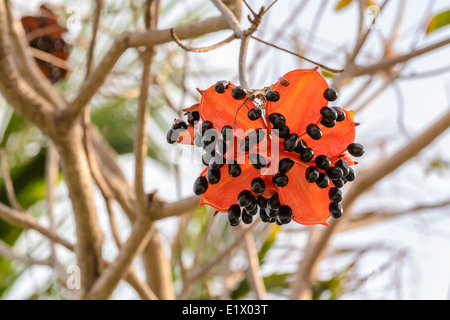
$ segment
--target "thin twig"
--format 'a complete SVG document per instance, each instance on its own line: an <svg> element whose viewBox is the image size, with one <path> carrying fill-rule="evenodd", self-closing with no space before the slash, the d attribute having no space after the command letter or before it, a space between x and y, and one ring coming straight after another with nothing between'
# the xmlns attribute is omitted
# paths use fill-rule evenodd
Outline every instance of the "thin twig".
<svg viewBox="0 0 450 320"><path fill-rule="evenodd" d="M0 163L1 171L4 183L8 200L13 208L17 210L23 210L19 203L18 202L15 193L12 181L10 175L8 166L6 158L6 154L3 148L0 148Z"/></svg>
<svg viewBox="0 0 450 320"><path fill-rule="evenodd" d="M183 49L186 51L190 52L199 53L208 52L221 47L229 43L235 39L236 39L236 35L234 34L222 41L210 46L204 47L195 48L193 47L184 45L175 33L174 28L170 29L171 36L176 43Z"/></svg>
<svg viewBox="0 0 450 320"><path fill-rule="evenodd" d="M316 65L330 72L335 73L341 73L345 71L342 69L334 69L326 66L320 63L314 61L310 59L291 51L277 46L268 42L267 42L252 35L251 38L266 45L270 46L277 49L293 55Z"/></svg>

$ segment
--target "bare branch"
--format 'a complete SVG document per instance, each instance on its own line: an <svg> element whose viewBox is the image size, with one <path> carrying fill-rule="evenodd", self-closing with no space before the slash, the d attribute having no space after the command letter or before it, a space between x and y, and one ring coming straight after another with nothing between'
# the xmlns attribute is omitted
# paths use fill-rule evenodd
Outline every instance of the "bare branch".
<svg viewBox="0 0 450 320"><path fill-rule="evenodd" d="M0 148L0 163L1 171L7 195L8 200L13 208L17 210L22 210L22 208L18 202L16 198L16 197L13 185L9 172L9 170L4 149Z"/></svg>
<svg viewBox="0 0 450 320"><path fill-rule="evenodd" d="M171 35L173 39L180 47L186 51L190 52L199 53L208 52L223 46L229 43L235 39L236 39L236 35L234 34L222 41L210 46L197 48L192 47L184 45L178 37L175 32L173 28L171 28L170 31Z"/></svg>
<svg viewBox="0 0 450 320"><path fill-rule="evenodd" d="M27 266L38 265L47 266L51 266L50 261L49 259L41 260L37 260L27 256L20 256L13 252L9 245L2 240L0 238L0 256L2 256L10 260L23 264Z"/></svg>

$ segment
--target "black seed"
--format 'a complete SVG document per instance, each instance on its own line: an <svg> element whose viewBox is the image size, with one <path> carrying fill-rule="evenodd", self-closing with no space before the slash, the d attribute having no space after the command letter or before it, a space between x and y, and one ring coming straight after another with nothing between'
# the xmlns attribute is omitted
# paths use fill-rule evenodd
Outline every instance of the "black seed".
<svg viewBox="0 0 450 320"><path fill-rule="evenodd" d="M297 143L298 137L298 135L294 133L292 133L287 136L284 141L284 146L285 150L289 152L293 151Z"/></svg>
<svg viewBox="0 0 450 320"><path fill-rule="evenodd" d="M187 112L187 120L190 125L196 125L194 124L200 120L200 116L198 111Z"/></svg>
<svg viewBox="0 0 450 320"><path fill-rule="evenodd" d="M279 100L280 96L278 92L273 90L269 90L265 93L265 97L267 101L270 101L275 102Z"/></svg>
<svg viewBox="0 0 450 320"><path fill-rule="evenodd" d="M253 130L255 131L250 132L248 136L254 143L258 143L262 141L264 139L265 135L264 129L260 128L258 129Z"/></svg>
<svg viewBox="0 0 450 320"><path fill-rule="evenodd" d="M202 136L204 135L206 131L213 128L213 123L211 121L205 120L207 121L203 121L200 126L200 131Z"/></svg>
<svg viewBox="0 0 450 320"><path fill-rule="evenodd" d="M266 215L270 218L276 218L278 214L278 208L276 209L271 208L267 208L266 211ZM275 221L269 220L269 222L273 222Z"/></svg>
<svg viewBox="0 0 450 320"><path fill-rule="evenodd" d="M278 220L278 218L275 219L275 220L275 223L280 226L283 224Z"/></svg>
<svg viewBox="0 0 450 320"><path fill-rule="evenodd" d="M241 218L241 209L238 204L233 204L235 205L230 206L227 213L227 219L230 226L235 226L239 225Z"/></svg>
<svg viewBox="0 0 450 320"><path fill-rule="evenodd" d="M281 205L279 198L278 192L269 198L268 205L271 209L278 209Z"/></svg>
<svg viewBox="0 0 450 320"><path fill-rule="evenodd" d="M311 161L314 156L314 152L311 148L307 148L303 150L302 151L300 154L300 158L302 161L307 163L307 162Z"/></svg>
<svg viewBox="0 0 450 320"><path fill-rule="evenodd" d="M290 129L286 125L279 129L274 129L273 131L278 137L283 139L287 138L290 132Z"/></svg>
<svg viewBox="0 0 450 320"><path fill-rule="evenodd" d="M200 195L206 192L208 188L208 182L206 178L207 177L201 176L195 180L193 187L193 190L194 194L199 195Z"/></svg>
<svg viewBox="0 0 450 320"><path fill-rule="evenodd" d="M313 139L315 140L319 140L322 136L322 132L318 126L314 124L309 124L306 129L307 134Z"/></svg>
<svg viewBox="0 0 450 320"><path fill-rule="evenodd" d="M230 176L233 177L238 177L241 173L241 169L239 165L240 164L235 163L231 163L229 164L228 165L228 171Z"/></svg>
<svg viewBox="0 0 450 320"><path fill-rule="evenodd" d="M326 174L321 172L320 174L319 172L319 176L316 182L317 186L322 189L328 187L329 183L329 178L325 175Z"/></svg>
<svg viewBox="0 0 450 320"><path fill-rule="evenodd" d="M256 107L252 109L248 112L248 118L251 120L256 120L260 118L262 114L262 110L260 108Z"/></svg>
<svg viewBox="0 0 450 320"><path fill-rule="evenodd" d="M194 136L193 142L196 147L201 147L202 145L202 136L198 131Z"/></svg>
<svg viewBox="0 0 450 320"><path fill-rule="evenodd" d="M315 162L316 167L323 170L327 170L331 165L331 161L330 160L327 156L323 155L320 155L316 157Z"/></svg>
<svg viewBox="0 0 450 320"><path fill-rule="evenodd" d="M221 176L221 172L219 168L219 170L214 170L210 168L209 167L206 173L206 176L208 183L214 185L212 184L217 184L220 180Z"/></svg>
<svg viewBox="0 0 450 320"><path fill-rule="evenodd" d="M248 152L253 146L251 142L250 143L251 139L247 136L242 140L241 141L240 146L241 150Z"/></svg>
<svg viewBox="0 0 450 320"><path fill-rule="evenodd" d="M323 117L325 119L329 121L333 121L337 119L338 113L332 108L326 106L321 108L320 113Z"/></svg>
<svg viewBox="0 0 450 320"><path fill-rule="evenodd" d="M257 210L257 205L255 196L252 195L252 198L250 204L249 204L244 208L246 208L248 212L252 212L256 210Z"/></svg>
<svg viewBox="0 0 450 320"><path fill-rule="evenodd" d="M264 192L265 188L265 183L263 179L258 177L252 180L251 185L252 191L256 193L257 194L261 194Z"/></svg>
<svg viewBox="0 0 450 320"><path fill-rule="evenodd" d="M225 163L225 159L223 156L215 155L209 162L209 167L213 170L219 170Z"/></svg>
<svg viewBox="0 0 450 320"><path fill-rule="evenodd" d="M328 128L331 128L335 126L336 124L336 120L333 120L331 121L324 118L323 117L320 123L324 126Z"/></svg>
<svg viewBox="0 0 450 320"><path fill-rule="evenodd" d="M171 128L167 133L166 139L169 144L173 144L177 141L179 137L179 133Z"/></svg>
<svg viewBox="0 0 450 320"><path fill-rule="evenodd" d="M353 168L349 167L349 172L345 177L347 180L348 181L350 182L355 180L356 176L354 171Z"/></svg>
<svg viewBox="0 0 450 320"><path fill-rule="evenodd" d="M278 113L273 113L269 115L268 119L271 124L272 122L273 128L279 129L285 126L285 117L282 115Z"/></svg>
<svg viewBox="0 0 450 320"><path fill-rule="evenodd" d="M259 213L261 220L265 223L269 223L271 219L268 215L269 209L261 208L259 209Z"/></svg>
<svg viewBox="0 0 450 320"><path fill-rule="evenodd" d="M211 130L207 130L202 137L202 145L204 148L212 143L217 143L218 138L218 134L217 131Z"/></svg>
<svg viewBox="0 0 450 320"><path fill-rule="evenodd" d="M345 120L346 116L346 115L342 108L338 107L334 106L336 107L332 107L337 113L337 117L336 121L340 122L344 120Z"/></svg>
<svg viewBox="0 0 450 320"><path fill-rule="evenodd" d="M232 91L232 93L231 94L233 98L238 100L243 99L246 95L245 88L242 86L236 86Z"/></svg>
<svg viewBox="0 0 450 320"><path fill-rule="evenodd" d="M306 169L305 176L305 177L308 182L313 183L317 181L319 177L319 172L316 167L309 167Z"/></svg>
<svg viewBox="0 0 450 320"><path fill-rule="evenodd" d="M330 188L329 193L328 192L329 197L332 202L337 203L341 202L343 198L343 192L338 188Z"/></svg>
<svg viewBox="0 0 450 320"><path fill-rule="evenodd" d="M342 204L331 202L329 206L329 210L332 217L336 219L340 218L341 217L343 213L343 209L341 205Z"/></svg>
<svg viewBox="0 0 450 320"><path fill-rule="evenodd" d="M228 81L224 80L216 82L215 87L214 85L214 90L218 93L224 93L226 90L228 86Z"/></svg>
<svg viewBox="0 0 450 320"><path fill-rule="evenodd" d="M283 205L279 208L278 213L277 220L282 224L288 224L292 219L292 211L290 207L286 205Z"/></svg>
<svg viewBox="0 0 450 320"><path fill-rule="evenodd" d="M231 126L224 126L221 131L222 136L223 140L228 141L233 137L233 131Z"/></svg>
<svg viewBox="0 0 450 320"><path fill-rule="evenodd" d="M266 161L264 157L258 154L254 154L254 153L249 155L249 160L253 167L257 169L260 169L266 166Z"/></svg>
<svg viewBox="0 0 450 320"><path fill-rule="evenodd" d="M256 198L257 204L260 208L266 208L268 203L268 199L267 199L262 196L259 196Z"/></svg>
<svg viewBox="0 0 450 320"><path fill-rule="evenodd" d="M242 211L242 220L244 224L251 224L253 221L253 215L252 215L244 208Z"/></svg>
<svg viewBox="0 0 450 320"><path fill-rule="evenodd" d="M331 101L335 101L337 99L338 95L337 91L333 88L329 88L325 90L323 95L326 100Z"/></svg>
<svg viewBox="0 0 450 320"><path fill-rule="evenodd" d="M225 155L227 151L228 147L228 144L223 140L218 140L217 145L216 143L216 148L218 152L222 155Z"/></svg>
<svg viewBox="0 0 450 320"><path fill-rule="evenodd" d="M175 119L172 124L172 129L177 130L183 130L187 129L187 123L184 121L179 119Z"/></svg>
<svg viewBox="0 0 450 320"><path fill-rule="evenodd" d="M291 169L294 164L294 162L292 159L288 158L283 158L285 159L280 160L278 166L278 171L283 174L285 174Z"/></svg>
<svg viewBox="0 0 450 320"><path fill-rule="evenodd" d="M337 167L331 167L327 169L326 168L326 173L329 178L333 180L337 180L342 178L343 176L343 171L341 168Z"/></svg>
<svg viewBox="0 0 450 320"><path fill-rule="evenodd" d="M272 181L273 182L275 186L279 187L283 187L287 185L289 180L287 176L283 174L278 173L273 176Z"/></svg>
<svg viewBox="0 0 450 320"><path fill-rule="evenodd" d="M336 188L342 188L344 185L345 184L343 179L342 178L340 179L332 180L333 183Z"/></svg>
<svg viewBox="0 0 450 320"><path fill-rule="evenodd" d="M341 159L337 161L336 160L335 166L339 168L343 171L343 175L345 178L349 172L349 167L346 161L342 159Z"/></svg>
<svg viewBox="0 0 450 320"><path fill-rule="evenodd" d="M210 152L205 152L202 156L202 163L206 166L208 166L212 158L216 156L215 150L211 150Z"/></svg>
<svg viewBox="0 0 450 320"><path fill-rule="evenodd" d="M307 143L302 139L300 139L298 143L297 142L297 146L293 149L295 150L293 151L299 154L301 154L301 152L307 148L308 148Z"/></svg>
<svg viewBox="0 0 450 320"><path fill-rule="evenodd" d="M238 203L241 207L246 207L250 205L251 205L253 200L256 201L255 197L251 194L251 192L247 190L244 190L239 193L237 201Z"/></svg>
<svg viewBox="0 0 450 320"><path fill-rule="evenodd" d="M362 144L356 143L351 143L353 144L349 144L347 147L348 152L353 156L357 157L361 157L365 152L364 146Z"/></svg>

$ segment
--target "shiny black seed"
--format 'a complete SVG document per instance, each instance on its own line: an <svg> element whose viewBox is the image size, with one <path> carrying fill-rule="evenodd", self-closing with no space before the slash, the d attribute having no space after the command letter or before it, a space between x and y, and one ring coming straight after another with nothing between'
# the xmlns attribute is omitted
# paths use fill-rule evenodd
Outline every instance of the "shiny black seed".
<svg viewBox="0 0 450 320"><path fill-rule="evenodd" d="M171 128L167 133L166 139L169 144L173 144L177 141L179 137L179 133Z"/></svg>
<svg viewBox="0 0 450 320"><path fill-rule="evenodd" d="M276 194L272 195L269 199L268 204L271 209L278 209L281 205L279 198L279 196L277 192Z"/></svg>
<svg viewBox="0 0 450 320"><path fill-rule="evenodd" d="M345 184L343 179L342 178L340 179L332 180L333 184L336 188L342 188L344 185Z"/></svg>
<svg viewBox="0 0 450 320"><path fill-rule="evenodd" d="M260 128L258 129L253 130L255 131L250 132L248 136L253 143L258 143L262 141L265 135L264 129Z"/></svg>
<svg viewBox="0 0 450 320"><path fill-rule="evenodd" d="M308 182L313 183L317 181L319 177L319 172L316 167L309 167L306 169L305 176L305 177Z"/></svg>
<svg viewBox="0 0 450 320"><path fill-rule="evenodd" d="M257 210L257 204L255 196L252 196L251 202L244 208L246 208L248 212L252 212L256 210Z"/></svg>
<svg viewBox="0 0 450 320"><path fill-rule="evenodd" d="M320 123L324 126L328 128L331 128L335 126L336 124L336 120L331 120L331 121L324 118L323 117Z"/></svg>
<svg viewBox="0 0 450 320"><path fill-rule="evenodd" d="M204 135L206 131L213 128L213 123L210 121L206 120L201 123L200 128L201 135Z"/></svg>
<svg viewBox="0 0 450 320"><path fill-rule="evenodd" d="M337 161L336 160L335 167L342 168L340 169L344 172L343 173L344 178L349 172L349 166L345 160L341 159Z"/></svg>
<svg viewBox="0 0 450 320"><path fill-rule="evenodd" d="M294 162L292 159L288 158L283 158L283 159L279 161L278 167L278 171L283 174L285 174L291 169L294 164Z"/></svg>
<svg viewBox="0 0 450 320"><path fill-rule="evenodd" d="M285 126L285 117L282 115L278 113L273 113L269 115L268 119L271 124L272 122L273 128L277 128L279 129Z"/></svg>
<svg viewBox="0 0 450 320"><path fill-rule="evenodd" d="M318 126L314 124L309 124L306 129L307 134L313 139L315 140L319 140L322 136L322 132Z"/></svg>
<svg viewBox="0 0 450 320"><path fill-rule="evenodd" d="M275 220L275 223L280 226L283 224L278 220L278 216Z"/></svg>
<svg viewBox="0 0 450 320"><path fill-rule="evenodd" d="M284 146L285 150L289 152L293 151L297 143L298 137L298 135L294 133L290 133L285 139L284 142Z"/></svg>
<svg viewBox="0 0 450 320"><path fill-rule="evenodd" d="M343 176L343 171L341 168L337 167L328 167L330 168L326 169L326 173L329 178L333 180L341 179Z"/></svg>
<svg viewBox="0 0 450 320"><path fill-rule="evenodd" d="M231 126L224 126L221 131L222 136L223 140L228 141L233 137L233 131Z"/></svg>
<svg viewBox="0 0 450 320"><path fill-rule="evenodd" d="M326 174L321 172L320 174L319 172L319 176L316 182L316 183L319 188L324 188L328 187L329 183L329 178L325 175Z"/></svg>
<svg viewBox="0 0 450 320"><path fill-rule="evenodd" d="M219 170L225 163L225 158L216 154L209 162L209 168L211 168L213 170Z"/></svg>
<svg viewBox="0 0 450 320"><path fill-rule="evenodd" d="M266 161L264 157L258 154L250 154L249 156L249 160L251 164L252 164L254 168L259 169L264 168L262 167L266 166Z"/></svg>
<svg viewBox="0 0 450 320"><path fill-rule="evenodd" d="M228 171L230 176L233 177L238 177L241 173L241 169L239 165L240 164L235 163L231 163L229 164L228 165Z"/></svg>
<svg viewBox="0 0 450 320"><path fill-rule="evenodd" d="M315 162L316 167L323 170L327 170L331 165L331 161L330 160L327 156L323 155L318 155L320 156L317 156L314 162Z"/></svg>
<svg viewBox="0 0 450 320"><path fill-rule="evenodd" d="M325 90L323 95L326 100L330 101L334 101L338 98L338 94L336 90L333 88L329 88Z"/></svg>
<svg viewBox="0 0 450 320"><path fill-rule="evenodd" d="M253 216L257 214L259 210L258 206L256 205L252 208L246 207L245 209L249 215Z"/></svg>
<svg viewBox="0 0 450 320"><path fill-rule="evenodd" d="M314 156L314 152L311 148L307 148L303 150L302 151L300 154L300 158L302 161L307 163L307 162L311 161Z"/></svg>
<svg viewBox="0 0 450 320"><path fill-rule="evenodd" d="M344 177L348 180L346 181L350 181L350 182L355 180L356 176L354 171L353 168L349 167L349 173Z"/></svg>
<svg viewBox="0 0 450 320"><path fill-rule="evenodd" d="M329 210L332 217L336 219L340 218L341 217L343 213L343 209L341 205L342 204L331 202L329 206Z"/></svg>
<svg viewBox="0 0 450 320"><path fill-rule="evenodd" d="M251 204L252 204L253 199L255 199L255 198L250 191L246 190L244 190L239 193L237 201L240 206L242 207L246 207Z"/></svg>
<svg viewBox="0 0 450 320"><path fill-rule="evenodd" d="M187 112L187 120L190 125L196 125L194 124L200 120L200 116L198 111Z"/></svg>
<svg viewBox="0 0 450 320"><path fill-rule="evenodd" d="M320 113L323 117L325 119L329 121L333 121L337 119L338 113L332 108L326 106L321 108Z"/></svg>
<svg viewBox="0 0 450 320"><path fill-rule="evenodd" d="M364 146L362 144L356 143L351 143L353 144L349 144L347 147L348 152L353 156L357 157L361 157L365 152Z"/></svg>
<svg viewBox="0 0 450 320"><path fill-rule="evenodd" d="M294 152L295 152L299 154L301 154L301 152L307 148L308 148L308 146L306 142L302 139L300 139L298 143L297 142L297 146L294 148Z"/></svg>
<svg viewBox="0 0 450 320"><path fill-rule="evenodd" d="M217 145L216 143L216 148L218 152L222 155L225 155L227 151L228 147L228 144L223 140L218 140Z"/></svg>
<svg viewBox="0 0 450 320"><path fill-rule="evenodd" d="M292 211L290 207L286 205L283 205L279 208L278 213L277 220L282 224L288 224L292 219Z"/></svg>
<svg viewBox="0 0 450 320"><path fill-rule="evenodd" d="M240 146L241 150L248 152L253 146L251 142L251 139L247 136L242 140L241 141Z"/></svg>
<svg viewBox="0 0 450 320"><path fill-rule="evenodd" d="M330 188L329 192L328 193L330 200L334 203L338 203L342 201L343 199L343 192L338 188Z"/></svg>
<svg viewBox="0 0 450 320"><path fill-rule="evenodd" d="M344 120L345 120L346 116L346 115L342 108L338 107L334 106L336 107L332 107L337 113L337 117L336 121L340 122Z"/></svg>
<svg viewBox="0 0 450 320"><path fill-rule="evenodd" d="M201 176L195 180L193 187L193 190L194 194L199 195L200 195L206 192L208 188L208 182L206 178L207 177Z"/></svg>
<svg viewBox="0 0 450 320"><path fill-rule="evenodd" d="M214 85L214 90L218 93L224 93L226 90L228 86L228 81L224 80L216 82L215 87Z"/></svg>
<svg viewBox="0 0 450 320"><path fill-rule="evenodd" d="M212 143L217 143L218 138L218 134L216 131L212 130L208 130L202 137L202 146L205 147L211 144Z"/></svg>
<svg viewBox="0 0 450 320"><path fill-rule="evenodd" d="M279 129L274 129L273 131L276 135L282 139L286 139L289 135L289 128L288 126L284 126Z"/></svg>
<svg viewBox="0 0 450 320"><path fill-rule="evenodd" d="M179 119L175 119L172 124L172 129L177 130L183 130L187 129L187 123L184 121Z"/></svg>
<svg viewBox="0 0 450 320"><path fill-rule="evenodd" d="M280 96L278 92L273 90L269 90L265 93L265 97L267 101L271 101L274 102L279 100Z"/></svg>
<svg viewBox="0 0 450 320"><path fill-rule="evenodd" d="M261 194L264 192L265 188L265 183L263 179L258 177L256 178L254 178L251 183L251 187L252 191L256 193L257 194Z"/></svg>
<svg viewBox="0 0 450 320"><path fill-rule="evenodd" d="M242 86L236 86L232 91L232 93L231 94L233 98L238 100L243 99L246 95L245 88Z"/></svg>
<svg viewBox="0 0 450 320"><path fill-rule="evenodd" d="M262 114L262 110L260 108L256 107L252 109L248 112L248 118L251 120L256 120L260 118Z"/></svg>
<svg viewBox="0 0 450 320"><path fill-rule="evenodd" d="M276 209L271 208L267 208L266 211L266 215L270 218L276 218L278 214L278 208ZM274 222L271 220L269 220L269 222Z"/></svg>
<svg viewBox="0 0 450 320"><path fill-rule="evenodd" d="M289 180L287 176L284 174L282 174L278 173L273 176L272 181L273 182L275 186L279 187L283 187L287 185Z"/></svg>
<svg viewBox="0 0 450 320"><path fill-rule="evenodd" d="M260 208L266 208L268 203L268 199L267 199L262 196L259 196L256 198L257 204Z"/></svg>
<svg viewBox="0 0 450 320"><path fill-rule="evenodd" d="M241 215L242 221L245 224L251 224L253 221L253 215L252 215L244 208L242 211L242 217Z"/></svg>
<svg viewBox="0 0 450 320"><path fill-rule="evenodd" d="M210 168L208 168L206 175L207 180L209 184L216 184L220 181L221 175L221 171L219 170L214 170Z"/></svg>
<svg viewBox="0 0 450 320"><path fill-rule="evenodd" d="M227 213L227 219L230 226L238 226L241 220L241 209L238 204L233 204L235 205L230 206Z"/></svg>
<svg viewBox="0 0 450 320"><path fill-rule="evenodd" d="M269 209L261 208L259 209L259 213L261 220L265 223L269 223L271 219L268 215Z"/></svg>
<svg viewBox="0 0 450 320"><path fill-rule="evenodd" d="M210 160L216 156L216 150L212 149L214 150L205 151L202 155L202 162L206 167L207 165L208 167Z"/></svg>

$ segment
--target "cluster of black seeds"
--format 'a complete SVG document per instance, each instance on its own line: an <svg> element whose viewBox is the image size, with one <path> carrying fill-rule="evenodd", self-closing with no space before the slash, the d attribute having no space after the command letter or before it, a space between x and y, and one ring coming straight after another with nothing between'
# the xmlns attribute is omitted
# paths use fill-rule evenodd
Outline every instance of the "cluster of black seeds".
<svg viewBox="0 0 450 320"><path fill-rule="evenodd" d="M309 165L305 174L305 178L308 183L315 183L317 187L323 189L330 187L328 195L330 200L329 211L333 218L338 218L342 216L342 209L341 202L343 198L342 187L355 179L355 172L344 159L339 159L332 167L330 158L324 155L317 155L297 133L290 132L284 116L279 113L272 113L267 116L273 133L283 140L284 149L289 152L293 152L303 162ZM264 138L264 129L256 129L246 136L238 146L231 126L226 126L220 129L214 127L211 121L206 120L201 122L193 139L194 145L203 149L202 162L208 168L206 176L199 176L194 183L193 190L196 195L200 195L206 192L209 185L219 183L221 178L221 168L226 164L228 173L232 177L238 177L241 173L241 168L236 159L226 163L224 156L229 147L233 147L236 155L236 147L248 152ZM263 222L274 223L281 225L289 223L293 217L291 208L286 205L282 205L277 192L267 199L262 196L266 188L263 178L257 177L251 181L249 188L240 192L235 204L231 205L227 212L227 218L230 225L237 226L241 220L246 224L251 224L254 218L258 213ZM345 120L346 114L340 107L332 107L324 106L320 111L320 124L325 127L332 128L339 122ZM288 186L289 180L286 174L294 164L293 158L284 158L279 160L277 173L272 176L272 183L278 187ZM187 123L181 120L174 120L173 124L167 135L167 141L172 144L178 140L179 132L187 129ZM255 152L249 155L249 162L257 169L261 169L269 165L269 160ZM312 123L306 126L306 134L314 140L320 140L323 134L321 128L316 124ZM359 157L364 154L364 147L358 143L353 143L347 146L347 150L352 156ZM243 86L235 86L231 93L232 97L237 100L242 100L248 96ZM229 81L218 81L213 88L220 95L229 89ZM258 120L264 112L258 107L249 110L247 115L250 120ZM280 99L280 94L272 89L265 92L265 100L275 102ZM195 125L200 119L199 113L195 111L186 113L189 125ZM338 93L332 88L328 88L323 95L329 101L335 101ZM278 82L284 86L288 86L290 81L281 77Z"/></svg>

